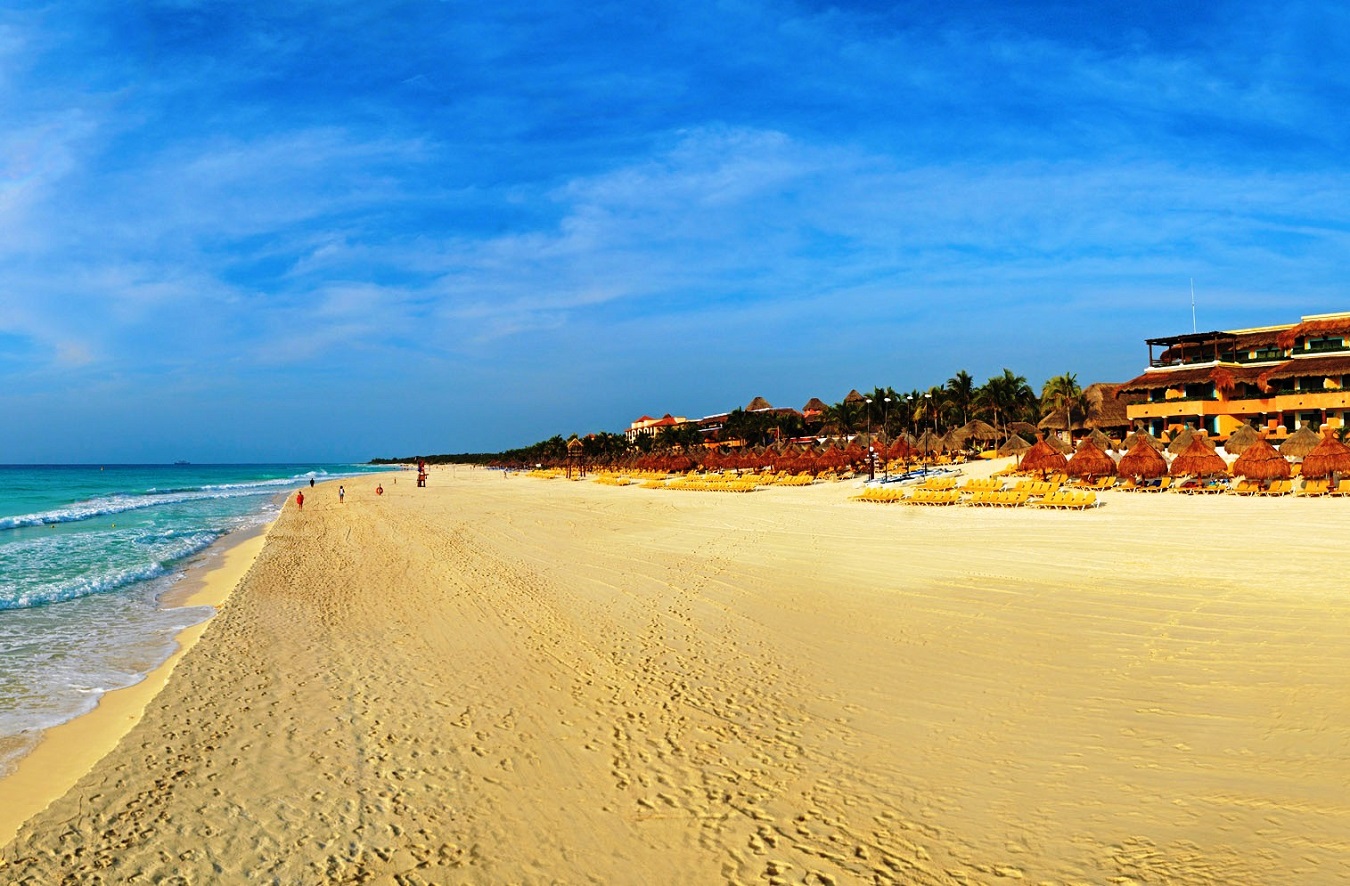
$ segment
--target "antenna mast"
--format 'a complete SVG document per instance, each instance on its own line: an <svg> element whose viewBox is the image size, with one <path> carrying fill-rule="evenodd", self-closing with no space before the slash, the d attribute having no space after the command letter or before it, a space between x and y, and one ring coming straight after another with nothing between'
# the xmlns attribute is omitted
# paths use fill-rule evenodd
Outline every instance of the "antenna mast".
<svg viewBox="0 0 1350 886"><path fill-rule="evenodd" d="M1193 333L1197 333L1196 320L1195 295L1194 290L1194 283L1193 278L1190 278L1191 303L1192 313L1192 321Z"/></svg>

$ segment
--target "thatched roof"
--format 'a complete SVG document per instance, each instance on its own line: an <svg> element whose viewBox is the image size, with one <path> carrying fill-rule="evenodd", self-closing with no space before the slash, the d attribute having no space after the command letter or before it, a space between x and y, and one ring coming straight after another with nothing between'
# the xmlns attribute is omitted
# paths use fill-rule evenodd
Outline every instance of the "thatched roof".
<svg viewBox="0 0 1350 886"><path fill-rule="evenodd" d="M1160 439L1146 432L1141 431L1133 433L1126 437L1123 442L1126 449L1131 451L1141 439L1154 449L1160 452L1165 448L1166 444Z"/></svg>
<svg viewBox="0 0 1350 886"><path fill-rule="evenodd" d="M914 450L925 453L932 453L941 451L944 448L945 442L943 438L937 435L930 430L925 430L919 437L914 446Z"/></svg>
<svg viewBox="0 0 1350 886"><path fill-rule="evenodd" d="M1213 382L1219 391L1231 391L1237 383L1261 384L1262 373L1266 371L1266 367L1229 365L1187 369L1173 369L1151 370L1117 387L1117 395L1134 392L1141 392L1159 388L1179 389L1189 385Z"/></svg>
<svg viewBox="0 0 1350 886"><path fill-rule="evenodd" d="M1039 434L1039 430L1036 425L1022 421L1015 421L1008 424L1007 428L1009 432L1027 438L1036 438Z"/></svg>
<svg viewBox="0 0 1350 886"><path fill-rule="evenodd" d="M1316 448L1303 458L1302 474L1305 478L1318 479L1327 477L1334 473L1350 473L1350 447L1335 438L1328 429Z"/></svg>
<svg viewBox="0 0 1350 886"><path fill-rule="evenodd" d="M902 436L893 441L885 450L885 457L888 459L903 459L908 458L911 453L912 448L905 438Z"/></svg>
<svg viewBox="0 0 1350 886"><path fill-rule="evenodd" d="M855 403L864 402L866 398L855 389L853 389L845 396L843 402L850 403Z"/></svg>
<svg viewBox="0 0 1350 886"><path fill-rule="evenodd" d="M1017 454L1028 450L1033 446L1020 436L1014 434L997 449L997 455L1004 457Z"/></svg>
<svg viewBox="0 0 1350 886"><path fill-rule="evenodd" d="M1065 411L1062 409L1054 408L1041 419L1037 425L1038 430L1065 430ZM1075 418L1072 425L1072 429L1081 429L1084 425L1080 418Z"/></svg>
<svg viewBox="0 0 1350 886"><path fill-rule="evenodd" d="M1234 475L1262 481L1274 479L1288 479L1291 475L1290 464L1266 439L1260 438L1247 448L1231 467Z"/></svg>
<svg viewBox="0 0 1350 886"><path fill-rule="evenodd" d="M1215 449L1214 445L1206 436L1203 431L1198 432L1187 426L1168 444L1167 451L1174 455L1179 455L1185 452L1195 440L1202 440L1212 453Z"/></svg>
<svg viewBox="0 0 1350 886"><path fill-rule="evenodd" d="M1173 460L1170 469L1171 477L1183 476L1204 477L1228 475L1228 464L1210 448L1203 437L1196 435L1188 447Z"/></svg>
<svg viewBox="0 0 1350 886"><path fill-rule="evenodd" d="M1282 348L1293 348L1298 338L1340 336L1350 335L1350 314L1342 316L1310 320L1302 322L1279 333L1277 340L1278 346Z"/></svg>
<svg viewBox="0 0 1350 886"><path fill-rule="evenodd" d="M999 436L999 432L994 427L979 419L973 419L953 432L964 442L969 439L992 440Z"/></svg>
<svg viewBox="0 0 1350 886"><path fill-rule="evenodd" d="M1079 444L1073 456L1069 458L1065 470L1071 477L1097 477L1114 476L1117 470L1115 461L1089 438L1085 438Z"/></svg>
<svg viewBox="0 0 1350 886"><path fill-rule="evenodd" d="M763 397L757 396L745 407L745 411L755 411L771 409L771 404Z"/></svg>
<svg viewBox="0 0 1350 886"><path fill-rule="evenodd" d="M1274 367L1265 369L1260 376L1260 384L1264 388L1272 381L1293 378L1337 378L1350 373L1350 357L1342 355L1293 359Z"/></svg>
<svg viewBox="0 0 1350 886"><path fill-rule="evenodd" d="M1129 450L1121 459L1118 465L1118 472L1121 476L1151 478L1159 477L1166 473L1168 466L1158 447L1152 444L1149 437L1135 434L1135 441Z"/></svg>
<svg viewBox="0 0 1350 886"><path fill-rule="evenodd" d="M1019 468L1024 471L1060 471L1065 469L1068 460L1064 455L1053 448L1043 439L1038 439L1023 456Z"/></svg>
<svg viewBox="0 0 1350 886"><path fill-rule="evenodd" d="M1244 422L1228 438L1223 444L1226 452L1235 455L1240 455L1256 440L1260 438L1259 433L1250 425Z"/></svg>
<svg viewBox="0 0 1350 886"><path fill-rule="evenodd" d="M802 408L803 414L817 414L825 412L830 407L818 398L812 397Z"/></svg>
<svg viewBox="0 0 1350 886"><path fill-rule="evenodd" d="M1073 446L1056 435L1052 435L1044 440L1051 447L1062 454L1067 456L1074 451Z"/></svg>
<svg viewBox="0 0 1350 886"><path fill-rule="evenodd" d="M1302 458L1314 451L1321 441L1320 436L1307 425L1303 426L1289 436L1279 448L1280 453L1287 458Z"/></svg>
<svg viewBox="0 0 1350 886"><path fill-rule="evenodd" d="M1099 429L1094 428L1086 439L1090 439L1099 448L1106 451L1112 448L1112 441L1106 434Z"/></svg>
<svg viewBox="0 0 1350 886"><path fill-rule="evenodd" d="M1130 422L1127 413L1127 404L1139 397L1117 397L1118 384L1099 383L1089 385L1083 389L1083 394L1089 405L1088 417L1085 425L1092 428L1129 428Z"/></svg>

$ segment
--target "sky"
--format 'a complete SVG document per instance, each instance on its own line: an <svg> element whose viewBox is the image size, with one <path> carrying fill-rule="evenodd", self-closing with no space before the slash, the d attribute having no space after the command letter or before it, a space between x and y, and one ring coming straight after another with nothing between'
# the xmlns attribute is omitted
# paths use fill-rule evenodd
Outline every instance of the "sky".
<svg viewBox="0 0 1350 886"><path fill-rule="evenodd" d="M1128 380L1145 368L1148 338L1192 331L1191 281L1199 330L1267 325L1350 308L1350 8L1338 3L1116 2L780 2L776 0L532 2L60 2L17 0L0 12L0 463L357 460L379 456L501 450L561 434L622 430L640 414L706 416L764 397L778 407L839 400L852 388L928 389L964 369L981 382L1009 367L1038 389L1047 377L1073 371L1081 383Z"/></svg>

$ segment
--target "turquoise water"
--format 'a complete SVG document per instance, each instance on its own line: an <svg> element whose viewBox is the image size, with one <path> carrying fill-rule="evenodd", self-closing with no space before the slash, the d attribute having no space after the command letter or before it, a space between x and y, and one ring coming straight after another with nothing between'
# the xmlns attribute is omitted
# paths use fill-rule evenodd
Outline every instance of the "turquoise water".
<svg viewBox="0 0 1350 886"><path fill-rule="evenodd" d="M273 519L286 493L309 483L383 470L351 465L227 465L109 466L0 466L0 773L35 742L41 730L89 711L104 692L134 684L173 652L175 633L210 616L206 608L162 609L158 601L189 565L209 555L210 545L230 533L264 525Z"/></svg>

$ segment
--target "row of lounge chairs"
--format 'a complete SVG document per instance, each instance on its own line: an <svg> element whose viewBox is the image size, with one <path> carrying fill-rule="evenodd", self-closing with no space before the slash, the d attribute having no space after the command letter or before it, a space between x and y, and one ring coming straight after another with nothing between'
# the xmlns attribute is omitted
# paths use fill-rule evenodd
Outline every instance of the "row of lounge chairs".
<svg viewBox="0 0 1350 886"><path fill-rule="evenodd" d="M1156 484L1135 484L1133 480L1127 480L1113 487L1117 491L1157 492L1174 491L1183 494L1233 494L1247 496L1275 496L1294 495L1299 497L1350 496L1350 479L1341 480L1334 488L1329 480L1303 480L1300 487L1295 491L1293 480L1272 480L1267 485L1256 481L1243 479L1230 486L1226 483L1178 482L1169 477L1164 477Z"/></svg>
<svg viewBox="0 0 1350 886"><path fill-rule="evenodd" d="M1049 484L1027 484L1021 488L1005 490L976 489L964 495L961 489L935 489L922 487L916 488L908 496L900 489L866 488L855 500L876 503L902 503L918 505L943 506L962 504L985 507L1015 507L1026 506L1081 510L1098 506L1095 492L1055 488L1040 488L1033 490L1027 486L1049 486Z"/></svg>

